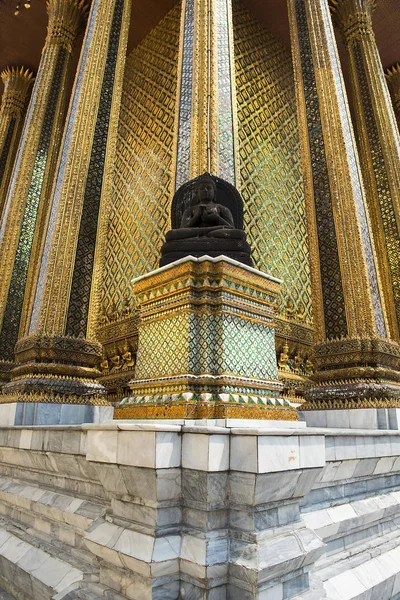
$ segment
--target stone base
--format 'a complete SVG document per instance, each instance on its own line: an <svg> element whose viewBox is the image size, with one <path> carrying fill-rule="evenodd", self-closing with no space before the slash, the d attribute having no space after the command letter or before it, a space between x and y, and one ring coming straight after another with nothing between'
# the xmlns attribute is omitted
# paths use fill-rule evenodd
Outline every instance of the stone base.
<svg viewBox="0 0 400 600"><path fill-rule="evenodd" d="M348 429L388 430L400 430L400 408L361 408L359 409L327 410L307 410L299 412L300 418L305 420L308 427L322 427Z"/></svg>
<svg viewBox="0 0 400 600"><path fill-rule="evenodd" d="M277 423L225 420L221 421L144 422L60 427L0 427L0 585L18 600L244 600L395 600L400 595L400 432L296 428L292 422L290 431L276 428Z"/></svg>
<svg viewBox="0 0 400 600"><path fill-rule="evenodd" d="M19 426L42 425L77 425L85 423L92 423L99 424L112 419L114 410L112 406L97 406L81 404L73 404L42 402L15 402L0 404L0 426L10 426L14 425Z"/></svg>

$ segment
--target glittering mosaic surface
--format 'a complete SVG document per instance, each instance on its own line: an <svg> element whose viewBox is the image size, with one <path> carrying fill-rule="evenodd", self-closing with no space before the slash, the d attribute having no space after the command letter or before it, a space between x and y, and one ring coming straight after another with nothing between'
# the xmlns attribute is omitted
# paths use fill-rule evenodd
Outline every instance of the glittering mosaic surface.
<svg viewBox="0 0 400 600"><path fill-rule="evenodd" d="M240 2L235 2L233 13L238 111L239 146L242 193L245 205L245 226L253 252L253 257L256 267L282 279L283 305L289 297L297 308L301 303L304 307L306 320L311 321L311 290L301 169L292 66L290 53L250 15Z"/></svg>
<svg viewBox="0 0 400 600"><path fill-rule="evenodd" d="M236 80L238 99L241 173L246 225L255 260L255 266L284 280L282 305L290 296L296 308L304 307L306 321L311 321L311 296L298 134L290 52L286 50L237 3L234 7L235 58L238 71ZM104 272L104 303L107 310L113 302L121 306L125 291L131 294L133 278L156 268L165 231L169 228L169 212L172 195L171 182L173 159L173 143L180 20L180 6L177 5L132 53L127 60L118 137L116 166Z"/></svg>
<svg viewBox="0 0 400 600"><path fill-rule="evenodd" d="M178 4L128 57L124 81L117 147L116 165L111 202L112 207L108 230L108 240L105 258L104 283L104 301L107 309L114 300L117 306L121 304L125 292L131 293L132 288L131 279L157 267L160 250L165 232L169 227L170 203L173 195L172 182L173 146L180 20L180 8Z"/></svg>
<svg viewBox="0 0 400 600"><path fill-rule="evenodd" d="M182 60L182 66L180 96L179 101L178 141L177 146L176 169L176 176L175 189L177 189L190 179L190 151L191 129L192 106L193 84L193 65L194 19L194 0L186 0L186 9L184 23L184 34Z"/></svg>
<svg viewBox="0 0 400 600"><path fill-rule="evenodd" d="M124 0L116 0L106 62L98 112L87 179L74 269L66 327L66 335L84 338L86 334L96 241L99 210L107 142L112 99L112 95L117 59L124 4Z"/></svg>
<svg viewBox="0 0 400 600"><path fill-rule="evenodd" d="M400 320L400 271L399 267L400 253L400 241L397 228L396 217L391 196L390 188L386 171L385 160L375 117L362 55L361 45L359 41L355 40L352 47L357 68L356 70L363 107L364 115L371 152L371 157L377 188L387 251L395 301L395 310Z"/></svg>
<svg viewBox="0 0 400 600"><path fill-rule="evenodd" d="M218 51L218 101L219 105L218 109L218 142L219 146L218 150L220 170L218 175L235 186L235 162L234 157L235 151L234 146L233 115L230 58L230 50L228 4L228 0L217 0L217 5L216 16L218 23L218 33L217 37Z"/></svg>
<svg viewBox="0 0 400 600"><path fill-rule="evenodd" d="M296 5L296 14L302 60L302 72L305 90L305 98L314 190L314 198L318 240L325 325L327 338L339 338L348 334L345 310L344 297L332 206L329 177L319 104L314 71L312 67L312 55L305 9L303 0L297 0Z"/></svg>
<svg viewBox="0 0 400 600"><path fill-rule="evenodd" d="M42 127L37 151L35 157L21 230L16 253L15 259L0 336L0 358L8 360L12 359L14 347L17 340L30 256L32 247L38 211L46 170L48 154L52 139L53 125L56 114L57 100L63 75L64 67L68 52L61 46L58 51L58 55Z"/></svg>
<svg viewBox="0 0 400 600"><path fill-rule="evenodd" d="M326 48L329 53L329 59L332 69L338 102L338 106L343 135L344 149L348 164L349 182L351 186L361 232L361 236L367 265L370 289L377 332L382 336L386 336L386 328L384 320L374 257L365 206L359 167L355 156L356 150L354 137L351 127L343 81L337 56L333 31L331 27L326 27L325 31L327 38ZM322 1L321 6L324 22L329 23L331 18L328 3ZM304 0L300 3L304 6Z"/></svg>
<svg viewBox="0 0 400 600"><path fill-rule="evenodd" d="M240 376L244 373L249 377L264 379L277 379L277 371L273 329L267 327L261 322L244 321L240 316L213 313L200 315L190 314L181 314L147 324L140 332L140 341L135 379L147 379L172 375L182 375L188 373L218 375L222 373Z"/></svg>

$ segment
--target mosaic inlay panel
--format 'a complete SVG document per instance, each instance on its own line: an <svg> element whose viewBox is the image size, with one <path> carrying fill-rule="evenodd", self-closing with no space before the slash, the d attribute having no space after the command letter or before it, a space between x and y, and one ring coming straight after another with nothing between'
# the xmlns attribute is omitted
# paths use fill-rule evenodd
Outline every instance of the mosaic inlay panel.
<svg viewBox="0 0 400 600"><path fill-rule="evenodd" d="M314 199L317 227L324 314L327 340L346 336L348 332L346 319L344 297L332 205L329 181L329 175L324 143L319 102L312 60L312 54L309 36L304 0L296 0L296 14L302 62L302 72L305 94L305 99L314 191Z"/></svg>
<svg viewBox="0 0 400 600"><path fill-rule="evenodd" d="M362 241L367 264L368 275L376 326L379 335L386 336L386 330L377 278L376 266L371 241L371 235L368 224L359 167L357 163L354 137L351 130L350 117L347 106L347 101L345 97L344 84L339 65L329 9L327 2L321 2L321 8L325 22L330 24L325 29L327 40L327 49L330 55L329 59L332 68L335 88L338 99L338 106L340 113L340 119L343 126L344 150L348 163L350 178L350 182L357 209ZM303 6L304 0L300 2Z"/></svg>
<svg viewBox="0 0 400 600"><path fill-rule="evenodd" d="M45 281L50 254L51 243L55 228L60 202L62 188L65 177L65 173L67 162L67 155L70 147L74 123L76 118L84 74L87 62L87 58L90 46L92 42L99 6L100 0L93 0L91 11L91 17L88 23L86 32L84 45L81 52L81 59L79 69L75 83L75 89L72 100L69 114L65 128L65 133L64 142L61 148L61 154L59 168L56 174L56 182L45 240L43 253L41 260L29 329L30 333L34 332L37 328L42 299L45 286Z"/></svg>
<svg viewBox="0 0 400 600"><path fill-rule="evenodd" d="M180 21L180 5L178 4L128 57L125 72L117 146L116 161L111 202L112 206L108 228L104 275L104 302L107 309L113 300L117 306L121 306L125 292L131 295L132 279L156 268L165 233L169 226L170 203L173 193L172 174L173 168L175 107L177 87L177 73Z"/></svg>
<svg viewBox="0 0 400 600"><path fill-rule="evenodd" d="M219 176L224 179L235 185L234 137L233 126L234 113L232 103L231 65L230 50L230 37L228 3L231 0L216 0L217 37L218 55L218 142L219 168Z"/></svg>
<svg viewBox="0 0 400 600"><path fill-rule="evenodd" d="M110 34L108 50L95 129L86 185L73 275L66 327L66 335L77 337L85 337L86 333L96 242L98 221L109 124L118 51L124 4L124 0L116 0Z"/></svg>
<svg viewBox="0 0 400 600"><path fill-rule="evenodd" d="M235 2L233 11L240 165L242 184L241 190L245 205L245 226L253 252L253 257L256 267L283 280L282 293L284 305L290 297L296 308L304 307L306 321L311 322L311 289L306 228L304 196L302 180L292 65L290 53L265 30L239 2Z"/></svg>
<svg viewBox="0 0 400 600"><path fill-rule="evenodd" d="M39 206L46 170L48 154L52 138L52 134L57 105L57 99L60 92L67 52L65 48L60 47L56 62L37 150L34 162L30 184L26 201L25 211L21 228L15 259L0 336L0 359L12 360L14 347L17 340L27 276L29 263Z"/></svg>
<svg viewBox="0 0 400 600"><path fill-rule="evenodd" d="M371 157L375 178L380 206L386 245L392 281L396 312L400 321L400 271L399 267L400 255L400 239L398 233L396 219L389 185L386 170L385 162L379 134L372 104L360 43L358 40L354 40L352 47L352 51L354 55L357 76L362 102L364 115L371 152Z"/></svg>
<svg viewBox="0 0 400 600"><path fill-rule="evenodd" d="M182 61L181 80L179 108L177 156L175 189L177 189L190 179L190 152L191 130L192 107L193 85L193 58L194 36L194 0L186 0L185 6L184 31Z"/></svg>
<svg viewBox="0 0 400 600"><path fill-rule="evenodd" d="M140 340L135 379L146 379L191 373L197 375L204 374L217 375L222 374L242 376L244 373L248 377L259 379L277 379L277 370L274 340L274 330L261 323L257 323L232 314L204 314L198 315L192 314L182 314L148 323L139 330Z"/></svg>

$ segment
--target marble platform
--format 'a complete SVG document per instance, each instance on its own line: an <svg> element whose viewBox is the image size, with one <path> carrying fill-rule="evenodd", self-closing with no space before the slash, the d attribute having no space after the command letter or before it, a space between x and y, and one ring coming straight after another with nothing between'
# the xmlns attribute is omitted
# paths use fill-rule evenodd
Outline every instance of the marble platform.
<svg viewBox="0 0 400 600"><path fill-rule="evenodd" d="M315 410L301 411L300 407L299 417L310 427L322 427L348 429L391 430L400 430L400 408L376 408L337 410Z"/></svg>
<svg viewBox="0 0 400 600"><path fill-rule="evenodd" d="M226 420L221 424L203 421L175 423L118 423L49 427L0 427L0 586L18 600L69 600L110 598L114 600L289 600L356 600L395 599L400 592L400 433L395 431L350 430L313 428L275 428Z"/></svg>

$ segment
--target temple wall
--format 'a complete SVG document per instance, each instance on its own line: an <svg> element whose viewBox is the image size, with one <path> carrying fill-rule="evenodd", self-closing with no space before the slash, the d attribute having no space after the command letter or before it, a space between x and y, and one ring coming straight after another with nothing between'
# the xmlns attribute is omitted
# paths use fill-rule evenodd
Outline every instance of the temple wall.
<svg viewBox="0 0 400 600"><path fill-rule="evenodd" d="M110 200L112 206L107 234L104 269L104 305L107 309L113 300L117 306L122 302L124 294L132 290L131 279L156 268L163 237L170 225L169 221L170 205L173 193L172 182L172 170L174 155L174 132L180 17L180 7L178 3L129 56L127 60L123 88L112 196Z"/></svg>
<svg viewBox="0 0 400 600"><path fill-rule="evenodd" d="M239 123L238 130L242 193L245 205L245 225L253 251L255 267L283 279L282 310L288 298L293 301L294 311L301 311L305 322L311 323L311 296L299 147L293 77L290 52L275 40L238 2L234 4L234 43L237 74L236 79ZM113 190L111 200L112 207L108 230L104 277L104 306L107 311L112 301L120 307L125 293L131 294L131 279L157 267L164 234L169 227L169 208L173 193L174 133L180 19L179 3L128 57L124 81Z"/></svg>
<svg viewBox="0 0 400 600"><path fill-rule="evenodd" d="M299 140L291 52L284 47L237 0L233 10L240 166L242 185L241 189L245 207L245 226L253 252L254 261L257 268L283 280L281 305L284 307L288 298L292 300L295 310L304 309L306 322L312 322L311 289L306 229L305 203L301 169Z"/></svg>

